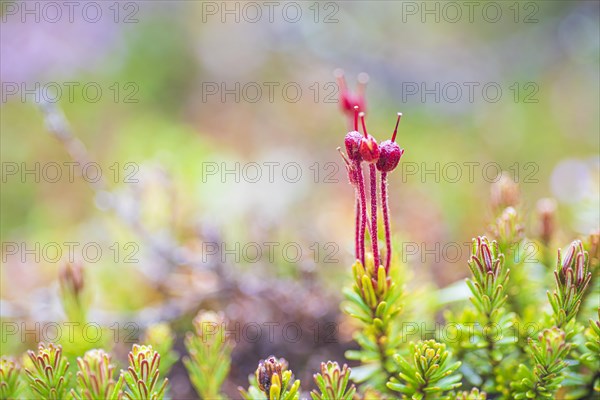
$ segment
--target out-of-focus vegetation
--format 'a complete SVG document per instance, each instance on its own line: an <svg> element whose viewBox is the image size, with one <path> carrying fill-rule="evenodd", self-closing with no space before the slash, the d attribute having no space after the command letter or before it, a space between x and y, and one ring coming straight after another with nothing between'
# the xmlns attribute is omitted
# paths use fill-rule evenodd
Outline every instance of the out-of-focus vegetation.
<svg viewBox="0 0 600 400"><path fill-rule="evenodd" d="M0 311L2 355L18 356L55 332L54 322L63 330L63 353L74 367L86 351L111 346L119 367L127 365L127 353L155 323L167 322L172 330L151 345L161 353L161 379L168 373L172 398L192 398L195 386L178 355L186 354L185 333L194 330L192 319L201 308L219 311L241 327L257 324L263 329L261 338L252 341L242 332L232 353L231 369L222 391L232 397L256 367L256 360L275 354L285 357L306 387L324 360L344 361L344 351L357 348L351 338L356 325L339 312L342 286L351 284L354 196L336 147L341 146L348 126L339 113L333 69L344 67L351 87L358 72L369 72L367 107L370 133L382 139L392 132L395 112L404 112L398 139L405 151L399 169L390 175L390 207L397 261L407 268L403 281L418 300L407 306L413 322L435 321L456 294L454 283L469 275L470 243L499 215L490 205L490 188L504 169L520 186L519 214L525 234L536 246L521 248L535 263L538 273L544 265L554 267L556 249L600 229L599 5L592 1L516 2L518 12L501 2L503 17L492 24L477 10L471 23L464 5L458 22L423 14L423 2L356 2L321 3L316 23L313 3L299 3L304 15L294 24L281 17L279 7L271 23L263 6L263 18L255 23L207 12L207 2L139 2L135 8L122 8L117 24L106 4L104 18L93 24L81 18L55 23L14 14L3 4L0 44L2 89L0 154L2 162L0 235L2 242ZM82 141L87 158L99 165L107 187L95 187L75 173L69 177L70 149L45 125L44 94L24 94L23 88L35 88L36 82L53 92L55 82L63 91L57 104L68 120L73 139ZM66 301L68 289L58 278L70 251L85 270L86 294L84 305ZM539 244L541 220L536 205L539 198L554 198L557 206L551 243ZM66 339L64 322L93 322L101 326L101 342ZM303 336L292 344L281 328L292 323L300 326ZM281 90L289 83L303 92L295 103ZM90 83L103 93L95 102L81 88ZM496 102L481 90L488 84L503 91ZM281 252L286 244L302 250L300 257ZM257 163L262 176L256 183L248 164ZM515 309L536 312L519 304L518 293L511 292ZM295 169L283 170L296 162L302 176L295 182ZM124 15L134 10L136 22L124 23ZM238 83L249 91L225 94ZM278 323L271 339L264 323ZM263 90L260 99L251 102L256 85ZM78 84L71 99L65 82ZM175 349L158 347L169 337ZM455 87L462 89L462 98L454 103ZM276 84L271 102L266 83ZM258 258L249 244L258 244L262 255ZM54 180L54 162L63 175ZM18 94L8 94L13 83L18 86ZM413 16L406 4L420 7ZM593 309L593 297L585 310Z"/></svg>

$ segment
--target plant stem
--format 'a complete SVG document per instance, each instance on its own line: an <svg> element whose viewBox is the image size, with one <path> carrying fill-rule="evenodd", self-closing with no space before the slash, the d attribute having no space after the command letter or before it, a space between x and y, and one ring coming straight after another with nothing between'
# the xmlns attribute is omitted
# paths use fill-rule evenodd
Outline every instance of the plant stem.
<svg viewBox="0 0 600 400"><path fill-rule="evenodd" d="M380 328L376 328L375 333L376 341L377 345L377 349L381 370L386 376L385 382L389 381L393 376L394 378L394 373L388 371L387 366L389 358L386 351L386 344L388 341L386 340L389 335L389 328L387 324L384 326ZM375 311L376 308L372 310L371 315L373 319L377 317ZM389 389L385 391L389 393Z"/></svg>
<svg viewBox="0 0 600 400"><path fill-rule="evenodd" d="M385 233L386 249L386 254L385 267L386 275L389 271L391 260L392 253L391 232L389 216L387 189L387 172L383 171L381 173L381 196L383 216Z"/></svg>
<svg viewBox="0 0 600 400"><path fill-rule="evenodd" d="M376 168L374 163L370 163L369 167L370 169L370 184L371 206L371 239L372 249L374 260L374 269L376 272L380 264L378 244L377 213L377 193Z"/></svg>
<svg viewBox="0 0 600 400"><path fill-rule="evenodd" d="M361 204L358 189L355 189L356 193L355 211L356 215L355 222L355 258L360 261L361 258L360 234L361 212Z"/></svg>
<svg viewBox="0 0 600 400"><path fill-rule="evenodd" d="M386 366L387 363L389 358L386 352L385 346L382 344L382 340L385 336L385 334L381 334L383 335L378 335L377 340L377 344L382 371L385 373L386 377L386 382L390 380L394 375L395 374L389 372Z"/></svg>
<svg viewBox="0 0 600 400"><path fill-rule="evenodd" d="M499 366L500 362L494 359L493 353L496 348L494 339L493 341L488 335L484 335L487 342L486 350L490 367L490 373L484 373L481 377L483 386L490 379L496 380L496 368ZM497 322L492 320L491 316L493 312L489 312L484 314L489 324L496 324ZM496 391L493 385L492 388L486 390L489 392L495 393Z"/></svg>
<svg viewBox="0 0 600 400"><path fill-rule="evenodd" d="M362 169L360 161L355 161L355 165L356 171L359 190L359 198L361 212L360 225L359 239L360 255L360 260L363 266L365 266L365 246L364 242L366 226L366 198L365 187Z"/></svg>

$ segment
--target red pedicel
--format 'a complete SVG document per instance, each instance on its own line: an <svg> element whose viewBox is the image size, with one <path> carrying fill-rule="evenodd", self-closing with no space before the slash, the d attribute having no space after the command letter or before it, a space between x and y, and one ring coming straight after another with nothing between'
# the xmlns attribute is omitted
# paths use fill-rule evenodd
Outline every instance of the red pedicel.
<svg viewBox="0 0 600 400"><path fill-rule="evenodd" d="M359 150L363 160L369 163L375 163L378 159L380 155L379 147L375 138L368 134L366 128L365 119L365 115L363 111L359 115L362 123L364 136L361 139Z"/></svg>

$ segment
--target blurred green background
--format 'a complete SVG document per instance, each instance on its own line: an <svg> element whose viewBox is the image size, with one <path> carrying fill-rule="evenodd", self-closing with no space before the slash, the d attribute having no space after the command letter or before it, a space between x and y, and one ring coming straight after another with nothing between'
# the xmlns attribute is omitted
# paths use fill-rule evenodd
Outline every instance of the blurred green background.
<svg viewBox="0 0 600 400"><path fill-rule="evenodd" d="M268 342L241 344L236 348L232 388L242 383L257 359L275 352L307 366L296 368L303 377L316 369L310 351L339 358L351 338L338 314L339 286L349 280L353 246L353 193L337 150L348 128L339 107L333 69L344 68L351 89L361 71L370 75L366 98L368 131L381 141L390 137L397 110L404 113L398 140L405 151L400 167L390 177L390 207L398 252L409 243L419 244L419 253L404 257L417 279L432 287L443 287L466 275L467 248L461 245L486 230L491 218L489 191L500 167L520 183L528 235L536 236L536 201L543 196L558 199L560 233L555 245L564 246L574 237L599 229L599 105L599 3L593 1L482 2L471 11L465 2L366 2L276 2L272 9L263 3L179 1L101 3L102 17L94 23L77 8L71 23L65 10L57 23L51 11L38 3L38 16L23 14L26 2L3 2L1 33L1 140L2 176L0 232L2 236L1 311L2 321L59 321L64 318L56 294L56 275L65 258L41 254L48 243L79 243L75 256L81 259L81 247L90 242L103 248L102 258L86 266L93 297L90 319L109 326L116 321L134 321L141 326L160 319L170 319L179 334L190 327L190 317L200 308L223 310L230 319L246 321L339 321L336 345L306 340L308 348ZM56 85L63 90L57 102L92 160L100 165L110 193L94 191L80 176L69 181L64 163L72 161L63 143L46 130L40 103L51 98ZM261 244L262 257L206 256L206 243ZM268 258L265 242L300 245L302 257L287 257L277 250ZM3 339L2 353L14 354L32 346L33 341ZM174 393L192 396L184 374L177 368L173 371ZM464 252L451 261L438 250L450 243L460 243ZM263 280L282 287L288 298L264 295ZM49 163L59 163L63 176L53 183L46 174ZM254 183L249 163L257 163L262 177ZM236 289L229 292L219 285L239 279ZM299 166L301 175L295 183L294 170L283 170L285 165ZM109 195L113 205L119 212L106 210ZM275 165L272 181L268 179L269 165ZM238 173L224 174L224 168L237 168ZM66 88L77 83L71 99ZM41 257L24 253L25 246ZM133 251L135 262L125 261Z"/></svg>

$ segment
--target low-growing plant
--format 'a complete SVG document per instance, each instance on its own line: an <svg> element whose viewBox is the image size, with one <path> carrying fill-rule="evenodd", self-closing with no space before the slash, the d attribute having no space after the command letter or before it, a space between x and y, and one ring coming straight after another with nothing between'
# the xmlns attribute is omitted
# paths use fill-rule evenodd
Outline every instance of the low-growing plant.
<svg viewBox="0 0 600 400"><path fill-rule="evenodd" d="M344 291L343 311L354 323L357 348L345 352L346 358L356 364L351 368L332 361L323 362L314 379L316 388L309 392L302 389L285 359L270 356L260 361L254 373L250 371L248 388L238 388L243 399L294 400L310 397L314 400L385 399L536 399L540 398L589 399L600 395L600 320L589 318L600 313L598 298L599 246L598 233L574 241L564 250L558 249L557 263L552 266L556 234L555 205L547 199L538 205L541 229L533 240L542 247L542 259L532 264L511 253L526 246L518 186L504 174L492 188L491 210L493 217L488 233L472 239L471 255L463 271L471 274L467 279L439 292L434 316L420 316L421 320L443 320L447 329L412 340L403 325L410 317L404 310L427 302L411 294L406 269L395 251L388 200L389 178L405 152L396 142L402 113L398 113L391 139L379 143L366 129L364 89L367 79L363 74L358 95L349 91L342 72L337 70L336 76L340 84L340 103L350 129L344 140L345 152L340 149L355 196L354 262L349 272L351 283ZM71 346L71 351L80 352L75 366L66 358L61 344L40 344L37 352L29 350L21 368L16 360L3 356L0 365L0 394L3 399L26 398L25 392L44 399L170 399L167 375L180 356L172 349L177 339L167 322L147 327L141 344L134 344L128 355L127 367L116 374L110 350ZM194 330L185 335L183 363L193 387L202 399L227 399L223 386L232 365L233 342L227 336L227 320L223 314L202 310L193 321ZM88 308L83 266L67 265L60 272L60 294L65 313L72 321L86 321ZM445 299L450 289L453 294L452 301Z"/></svg>
<svg viewBox="0 0 600 400"><path fill-rule="evenodd" d="M66 397L69 390L69 383L72 375L68 371L69 363L63 355L61 346L52 343L48 344L40 343L38 347L37 353L33 351L28 351L29 363L25 368L26 377L32 390L44 399L60 400Z"/></svg>
<svg viewBox="0 0 600 400"><path fill-rule="evenodd" d="M77 377L77 388L70 391L72 395L76 400L97 399L114 399L123 397L119 395L122 383L122 379L117 383L114 379L114 366L111 362L111 356L102 349L95 349L86 352L84 356L77 359L78 368Z"/></svg>
<svg viewBox="0 0 600 400"><path fill-rule="evenodd" d="M231 361L230 356L233 347L225 332L226 321L222 315L211 312L205 312L201 311L193 321L195 331L187 333L184 344L190 356L183 359L192 384L201 398L220 399L224 397L220 392L223 383L229 372Z"/></svg>
<svg viewBox="0 0 600 400"><path fill-rule="evenodd" d="M3 399L18 399L23 385L20 379L20 367L14 359L4 356L0 358L0 397Z"/></svg>
<svg viewBox="0 0 600 400"><path fill-rule="evenodd" d="M159 400L164 398L168 380L165 378L161 380L159 368L160 364L160 355L150 346L134 344L128 355L129 365L127 371L121 371L120 381L122 378L127 386L124 392L124 398L133 400L138 399Z"/></svg>

